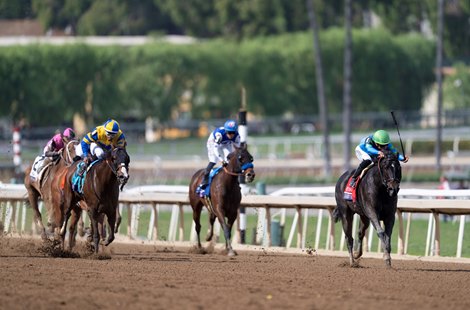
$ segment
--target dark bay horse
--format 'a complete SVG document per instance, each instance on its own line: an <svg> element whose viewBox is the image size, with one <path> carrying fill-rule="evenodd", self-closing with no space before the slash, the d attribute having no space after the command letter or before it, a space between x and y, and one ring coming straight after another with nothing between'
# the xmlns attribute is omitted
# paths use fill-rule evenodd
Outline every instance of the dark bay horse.
<svg viewBox="0 0 470 310"><path fill-rule="evenodd" d="M51 233L55 233L55 237L59 237L59 230L63 222L64 215L59 206L61 200L60 181L60 177L72 163L75 155L75 147L80 141L71 139L59 153L59 157L52 160L47 160L40 174L41 178L33 181L30 176L32 166L28 167L25 172L25 177L24 182L28 195L29 204L33 210L34 221L41 231L41 236L43 240L47 239L46 231L42 221L42 216L38 206L38 199L41 197L48 215L48 224Z"/></svg>
<svg viewBox="0 0 470 310"><path fill-rule="evenodd" d="M211 241L213 234L213 226L216 218L218 219L224 232L226 244L227 255L232 256L236 254L231 245L231 231L233 224L237 217L241 199L241 194L240 185L238 179L239 175L245 175L247 183L254 181L255 175L253 167L253 158L246 148L246 144L239 148L235 147L234 151L228 155L228 165L222 168L213 178L210 185L210 197L201 198L196 192L197 186L201 183L204 173L204 169L198 170L192 177L189 187L189 198L193 211L193 218L198 240L198 248L201 249L200 232L201 228L200 219L202 209L205 205L209 212L210 231L205 241Z"/></svg>
<svg viewBox="0 0 470 310"><path fill-rule="evenodd" d="M87 171L83 188L82 195L72 190L72 178L76 170L78 162L72 165L67 171L64 181L65 186L63 191L64 193L61 208L65 210L66 216L61 231L61 235L64 240L65 237L68 218L72 216L69 235L69 246L73 248L76 225L79 219L81 212L81 208L86 209L91 221L91 228L95 253L99 251L100 230L97 224L102 223L105 215L109 226L109 234L103 245L108 246L114 239L117 209L118 209L119 190L122 189L129 179L129 168L130 158L125 148L115 148L111 151L106 152L104 158L96 163Z"/></svg>
<svg viewBox="0 0 470 310"><path fill-rule="evenodd" d="M356 187L357 199L355 203L351 201L346 201L342 196L349 178L354 171L348 171L343 174L336 183L335 196L337 205L333 213L335 221L341 220L344 233L345 233L350 259L350 265L355 266L355 260L361 257L363 252L362 247L364 235L371 222L375 229L381 242L384 253L384 260L387 266L391 268L391 237L395 220L395 215L397 208L397 196L401 180L401 167L396 154L390 152L386 152L383 158L379 158L363 177ZM357 248L358 246L358 251L353 253L354 240L352 234L353 216L356 212L361 220L359 227ZM380 221L383 221L384 227L382 228Z"/></svg>

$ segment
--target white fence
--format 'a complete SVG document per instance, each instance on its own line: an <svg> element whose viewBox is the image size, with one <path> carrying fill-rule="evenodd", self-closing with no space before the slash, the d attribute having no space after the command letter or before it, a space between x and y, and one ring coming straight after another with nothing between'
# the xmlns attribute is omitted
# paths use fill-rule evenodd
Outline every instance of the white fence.
<svg viewBox="0 0 470 310"><path fill-rule="evenodd" d="M297 234L297 248L305 248L305 237L307 233L309 213L312 209L317 211L317 219L315 239L315 249L319 249L320 239L320 233L324 217L328 217L328 235L325 249L335 250L334 227L331 213L336 205L333 195L334 187L312 187L310 188L285 188L270 195L248 195L243 197L242 206L259 210L258 215L262 218L258 222L265 225L261 230L264 234L265 246L271 246L271 218L280 214L282 226L282 218L289 209L294 213L294 220L291 227L286 247L291 247L293 236ZM440 255L440 227L439 214L460 215L459 232L457 239L457 246L456 257L461 257L465 224L466 214L470 214L470 190L437 190L401 189L398 204L397 216L398 222L398 254L407 254L412 215L418 213L429 214L428 229L425 256L434 255ZM172 214L168 236L168 241L184 241L184 220L183 216L185 208L190 210L186 186L149 186L132 189L121 193L120 198L120 208L126 208L128 216L127 233L130 238L136 238L140 211L144 207L150 206L151 216L148 228L147 239L157 241L158 215L160 207L171 208ZM3 232L24 232L27 224L25 213L26 191L22 185L0 185L0 221L3 225ZM365 244L370 248L374 229L369 229L369 233ZM341 239L340 250L344 249L344 234ZM405 230L403 217L406 213L407 219L407 225ZM194 241L194 233L190 239ZM325 209L329 212L324 215ZM179 238L175 240L178 232ZM21 219L21 225L17 224ZM20 219L20 208L22 210Z"/></svg>

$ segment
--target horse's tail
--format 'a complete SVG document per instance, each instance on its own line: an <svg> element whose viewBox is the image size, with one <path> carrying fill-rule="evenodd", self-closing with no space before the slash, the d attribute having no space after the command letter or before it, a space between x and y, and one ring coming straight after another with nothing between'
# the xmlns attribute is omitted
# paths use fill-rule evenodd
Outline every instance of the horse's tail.
<svg viewBox="0 0 470 310"><path fill-rule="evenodd" d="M333 211L333 218L335 223L336 223L340 220L342 216L341 211L339 207L340 206L336 206L336 207Z"/></svg>

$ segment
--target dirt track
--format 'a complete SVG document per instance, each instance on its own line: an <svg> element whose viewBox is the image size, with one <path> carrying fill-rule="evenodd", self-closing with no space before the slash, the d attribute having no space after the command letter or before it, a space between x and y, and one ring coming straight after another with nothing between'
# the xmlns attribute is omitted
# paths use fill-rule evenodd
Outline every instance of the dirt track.
<svg viewBox="0 0 470 310"><path fill-rule="evenodd" d="M257 252L238 251L238 256L229 258L215 251L211 254L194 254L192 249L130 244L112 244L105 254L98 257L86 256L83 244L78 246L77 252L82 258L54 258L44 254L37 240L0 237L0 309L9 309L199 309L380 309L470 309L470 264L397 260L393 260L393 269L387 269L381 259L361 259L359 268L350 268L346 258L322 256L314 254L293 255L281 254L261 249Z"/></svg>

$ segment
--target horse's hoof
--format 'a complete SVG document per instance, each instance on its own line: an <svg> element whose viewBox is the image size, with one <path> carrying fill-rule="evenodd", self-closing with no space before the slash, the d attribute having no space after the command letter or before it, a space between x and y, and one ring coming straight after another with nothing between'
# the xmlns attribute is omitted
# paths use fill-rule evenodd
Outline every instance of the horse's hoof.
<svg viewBox="0 0 470 310"><path fill-rule="evenodd" d="M232 257L238 255L234 250L229 250L227 254L227 256Z"/></svg>
<svg viewBox="0 0 470 310"><path fill-rule="evenodd" d="M354 259L359 259L362 255L362 253L358 252L354 252Z"/></svg>

